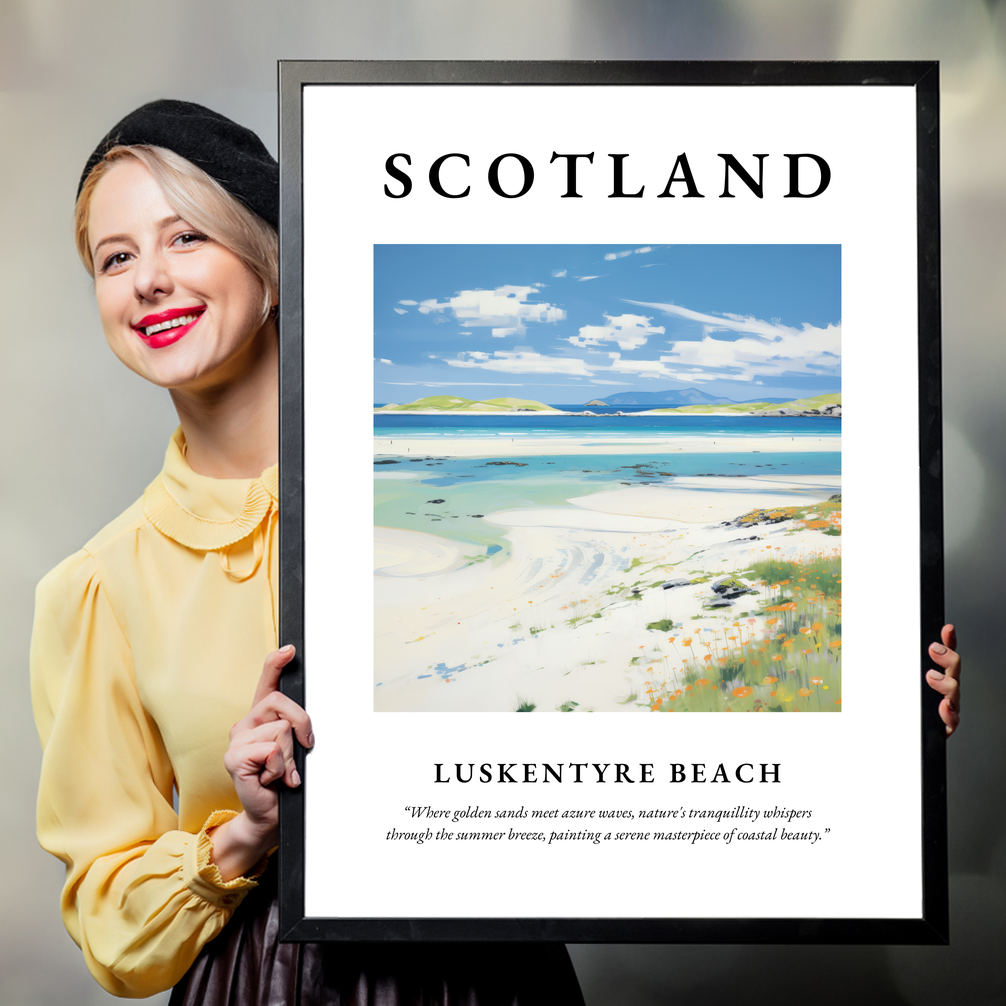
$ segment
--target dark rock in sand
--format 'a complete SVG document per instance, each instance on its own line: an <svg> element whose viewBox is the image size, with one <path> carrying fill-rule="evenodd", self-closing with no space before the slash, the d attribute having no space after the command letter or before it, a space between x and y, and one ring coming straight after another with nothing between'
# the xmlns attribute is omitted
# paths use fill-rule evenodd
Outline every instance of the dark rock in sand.
<svg viewBox="0 0 1006 1006"><path fill-rule="evenodd" d="M723 600L728 601L745 594L755 594L757 592L735 577L731 576L721 578L710 585L712 589Z"/></svg>

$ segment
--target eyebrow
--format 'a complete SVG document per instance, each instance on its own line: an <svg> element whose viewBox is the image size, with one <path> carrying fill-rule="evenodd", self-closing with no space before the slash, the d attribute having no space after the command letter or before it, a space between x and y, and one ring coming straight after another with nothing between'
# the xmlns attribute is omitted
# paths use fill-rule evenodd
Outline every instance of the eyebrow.
<svg viewBox="0 0 1006 1006"><path fill-rule="evenodd" d="M92 251L92 257L96 257L98 250L105 244L119 242L131 242L132 238L126 234L113 234L102 238L94 247ZM160 230L182 221L183 218L179 215L175 214L158 221L155 225L156 229Z"/></svg>

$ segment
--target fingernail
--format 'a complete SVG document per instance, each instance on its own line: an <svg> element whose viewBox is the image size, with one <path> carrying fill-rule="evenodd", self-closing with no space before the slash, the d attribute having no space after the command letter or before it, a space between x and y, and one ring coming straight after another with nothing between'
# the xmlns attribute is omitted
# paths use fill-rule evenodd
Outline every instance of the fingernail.
<svg viewBox="0 0 1006 1006"><path fill-rule="evenodd" d="M306 742L306 747L313 747L315 743L315 738L313 732L310 732L307 737Z"/></svg>
<svg viewBox="0 0 1006 1006"><path fill-rule="evenodd" d="M279 652L285 655L292 652L294 648L292 644L287 644L281 648Z"/></svg>
<svg viewBox="0 0 1006 1006"><path fill-rule="evenodd" d="M940 654L944 654L947 652L947 648L943 644L939 643L933 643L930 648L932 652Z"/></svg>
<svg viewBox="0 0 1006 1006"><path fill-rule="evenodd" d="M928 675L935 680L942 680L945 676L944 674L934 669L928 670Z"/></svg>
<svg viewBox="0 0 1006 1006"><path fill-rule="evenodd" d="M301 779L298 771L294 769L291 775L291 779L294 787L299 787L301 784Z"/></svg>

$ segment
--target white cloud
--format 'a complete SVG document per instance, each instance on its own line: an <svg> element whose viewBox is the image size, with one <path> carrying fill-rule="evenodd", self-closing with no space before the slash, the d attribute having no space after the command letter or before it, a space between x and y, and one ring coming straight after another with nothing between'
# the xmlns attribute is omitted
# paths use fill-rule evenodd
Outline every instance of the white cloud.
<svg viewBox="0 0 1006 1006"><path fill-rule="evenodd" d="M394 366L391 360L382 358L376 362L387 365Z"/></svg>
<svg viewBox="0 0 1006 1006"><path fill-rule="evenodd" d="M652 359L635 359L633 353L654 336L664 335L665 327L653 325L651 316L628 314L614 316L605 314L605 325L581 327L578 335L564 339L581 352L579 356L548 356L529 348L510 351L468 351L446 359L428 353L430 359L441 359L451 367L517 375L560 374L565 380L587 378L594 384L628 385L641 380L673 381L693 385L726 379L758 384L764 379L774 382L785 375L800 374L841 380L841 325L792 327L741 315L712 315L669 304L653 304L629 301L653 310L701 324L702 338L694 341L674 340L666 342L667 348L651 352ZM547 305L537 305L547 310L559 310ZM721 337L728 331L732 338Z"/></svg>
<svg viewBox="0 0 1006 1006"><path fill-rule="evenodd" d="M662 357L658 360L623 360L620 353L610 353L609 356L612 361L609 372L627 375L634 375L641 378L685 380L696 381L694 374L688 378L678 374L668 368L664 361L669 358ZM714 375L710 375L707 379L712 380Z"/></svg>
<svg viewBox="0 0 1006 1006"><path fill-rule="evenodd" d="M579 348L601 345L606 342L614 342L623 350L634 350L646 344L649 336L664 334L665 330L664 326L650 326L650 318L640 315L627 314L612 316L605 313L606 325L589 325L580 327L578 335L568 337L565 341Z"/></svg>
<svg viewBox="0 0 1006 1006"><path fill-rule="evenodd" d="M725 377L733 380L752 381L757 377L797 374L834 377L838 381L841 371L841 325L831 325L821 328L805 324L801 329L740 315L713 316L676 305L627 301L634 304L697 322L702 325L703 337L697 341L674 340L668 343L670 349L656 360L622 360L619 354L612 354L612 370L626 374L693 382L709 381ZM737 332L741 337L732 340L713 337L720 332Z"/></svg>
<svg viewBox="0 0 1006 1006"><path fill-rule="evenodd" d="M535 287L540 288L544 288L548 286L548 284L545 284L540 282L536 282L532 284Z"/></svg>
<svg viewBox="0 0 1006 1006"><path fill-rule="evenodd" d="M409 306L417 306L417 302L414 300L400 300L398 303L401 305L408 307Z"/></svg>
<svg viewBox="0 0 1006 1006"><path fill-rule="evenodd" d="M575 277L578 281L583 282L593 280L601 277L597 275L590 275L586 276L581 276Z"/></svg>
<svg viewBox="0 0 1006 1006"><path fill-rule="evenodd" d="M606 261L611 261L623 258L628 257L634 254L645 254L654 250L649 246L645 246L639 248L626 250L612 253L608 253L603 256Z"/></svg>
<svg viewBox="0 0 1006 1006"><path fill-rule="evenodd" d="M402 315L409 313L406 309L397 307L393 309L397 314Z"/></svg>
<svg viewBox="0 0 1006 1006"><path fill-rule="evenodd" d="M557 270L552 272L552 278L562 278L566 277L567 273L566 268L561 270Z"/></svg>
<svg viewBox="0 0 1006 1006"><path fill-rule="evenodd" d="M434 314L434 320L448 313L458 320L464 328L491 327L493 337L501 338L514 335L526 335L526 322L544 323L561 321L567 316L564 310L547 303L533 303L528 300L529 296L538 294L534 287L505 285L492 290L464 290L442 303L434 299L424 300L419 305L419 311L424 314Z"/></svg>
<svg viewBox="0 0 1006 1006"><path fill-rule="evenodd" d="M562 374L568 376L592 376L593 370L582 360L575 357L547 357L530 350L497 351L491 355L481 352L463 352L455 359L444 359L450 366L462 368L477 368L515 374Z"/></svg>

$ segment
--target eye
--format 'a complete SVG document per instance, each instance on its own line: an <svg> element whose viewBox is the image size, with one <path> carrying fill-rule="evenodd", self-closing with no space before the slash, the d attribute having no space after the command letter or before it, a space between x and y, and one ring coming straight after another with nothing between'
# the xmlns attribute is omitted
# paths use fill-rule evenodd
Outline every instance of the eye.
<svg viewBox="0 0 1006 1006"><path fill-rule="evenodd" d="M128 252L121 251L114 253L106 258L103 262L100 271L103 273L115 272L129 261L131 256Z"/></svg>
<svg viewBox="0 0 1006 1006"><path fill-rule="evenodd" d="M204 243L208 240L207 236L197 231L186 231L174 237L172 244L177 247L188 248Z"/></svg>

